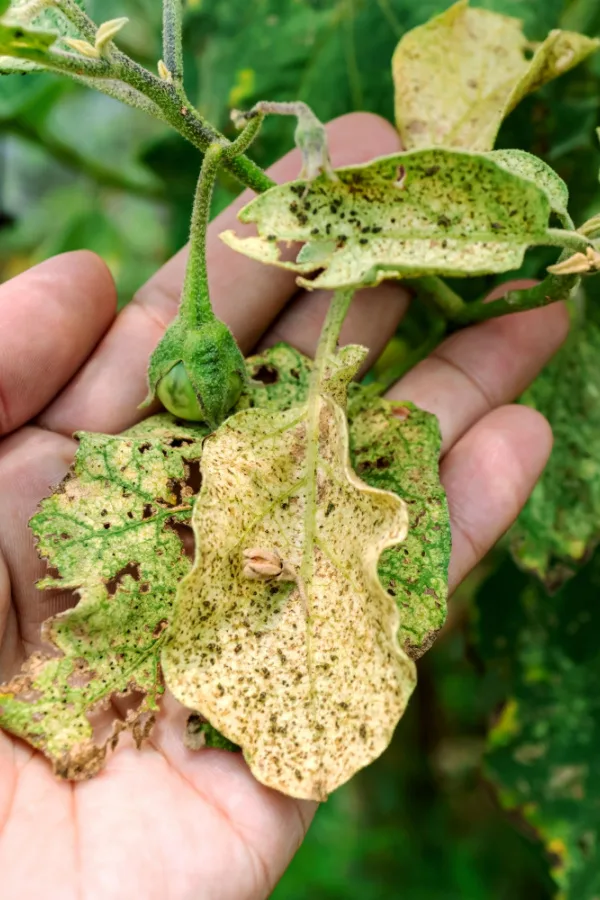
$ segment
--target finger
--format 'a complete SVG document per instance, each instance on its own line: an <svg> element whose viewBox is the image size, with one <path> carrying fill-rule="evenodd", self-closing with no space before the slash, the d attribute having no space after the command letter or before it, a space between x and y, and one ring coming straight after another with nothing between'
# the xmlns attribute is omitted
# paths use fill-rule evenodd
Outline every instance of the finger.
<svg viewBox="0 0 600 900"><path fill-rule="evenodd" d="M19 632L15 609L11 603L11 589L9 571L0 552L0 683L6 682L18 671L25 658L25 654Z"/></svg>
<svg viewBox="0 0 600 900"><path fill-rule="evenodd" d="M406 310L409 300L409 294L399 283L387 282L378 287L359 291L354 297L340 335L340 345L358 343L369 348L369 354L362 370L367 370L379 356L393 335ZM266 333L260 344L260 349L272 346L281 341L292 344L309 358L314 356L326 313L331 299L331 293L322 291L302 293L284 309L279 318Z"/></svg>
<svg viewBox="0 0 600 900"><path fill-rule="evenodd" d="M68 388L44 414L42 421L45 426L69 435L77 428L113 432L121 431L142 417L137 408L146 394L146 371L148 358L177 309L185 261L185 250L167 264L140 292L119 317L115 325L87 364ZM232 329L244 352L248 352L294 292L294 277L292 273L263 266L233 252L218 239L218 233L229 227L241 228L235 219L236 212L250 197L247 191L239 201L218 217L209 229L208 257L212 301L216 312ZM398 147L398 138L391 125L378 117L368 114L353 114L334 121L328 127L331 154L336 166L363 162L375 155L392 151ZM300 164L298 153L294 150L270 170L279 181L296 177Z"/></svg>
<svg viewBox="0 0 600 900"><path fill-rule="evenodd" d="M0 529L0 556L4 558L11 583L11 602L19 623L20 637L28 653L38 648L41 623L47 618L75 604L72 592L54 591L39 591L35 582L45 574L46 566L38 557L28 525L29 520L36 510L41 498L48 495L64 476L72 460L76 447L75 441L34 427L26 427L5 439L0 446L0 521L10 523L10 528ZM7 657L1 656L0 667L8 667ZM7 653L13 648L7 644L2 650Z"/></svg>
<svg viewBox="0 0 600 900"><path fill-rule="evenodd" d="M235 824L235 833L243 849L243 856L227 887L220 896L229 898L270 896L277 882L302 842L317 808L316 802L296 799L265 787L254 778L241 754L207 749L200 752L187 750L181 739L189 713L168 692L161 706L161 713L150 740L168 762L203 798L206 809L213 818L217 814L221 823ZM214 858L215 876L226 868L227 861ZM214 846L229 846L233 850L229 841L215 841Z"/></svg>
<svg viewBox="0 0 600 900"><path fill-rule="evenodd" d="M446 452L476 421L496 407L511 402L522 393L565 340L568 330L568 314L562 302L547 307L494 319L456 333L443 342L435 351L412 370L389 391L387 396L392 399L409 400L438 416L443 438L442 453Z"/></svg>
<svg viewBox="0 0 600 900"><path fill-rule="evenodd" d="M504 406L488 414L464 435L447 454L441 465L441 478L447 492L450 511L453 544L449 575L450 591L454 590L465 576L482 558L512 524L529 496L547 461L552 447L552 432L546 420L536 411L524 406Z"/></svg>
<svg viewBox="0 0 600 900"><path fill-rule="evenodd" d="M71 378L99 341L111 323L116 310L116 295L113 282L107 267L96 255L86 251L79 251L52 258L0 286L0 433L8 433L38 413Z"/></svg>

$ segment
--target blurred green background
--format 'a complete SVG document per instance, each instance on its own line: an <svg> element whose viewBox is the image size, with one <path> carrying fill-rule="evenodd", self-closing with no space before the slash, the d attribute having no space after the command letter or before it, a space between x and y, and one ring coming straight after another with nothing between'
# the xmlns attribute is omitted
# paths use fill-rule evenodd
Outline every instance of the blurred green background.
<svg viewBox="0 0 600 900"><path fill-rule="evenodd" d="M499 714L506 696L531 677L509 655L535 638L541 647L557 621L552 616L527 631L524 617L536 602L541 610L569 610L575 598L594 600L598 594L600 560L592 560L582 574L550 601L536 582L519 573L500 545L455 596L446 633L420 663L417 693L389 751L321 807L309 836L273 896L279 900L309 898L364 900L401 896L418 900L478 900L482 898L542 900L555 896L551 874L565 864L562 846L550 843L557 828L544 832L550 860L521 814L504 814L481 771L499 766L507 713ZM162 125L107 98L50 75L0 77L0 279L5 280L52 254L87 247L104 257L115 276L121 304L184 242L199 161L197 152ZM229 109L249 107L258 99L306 100L324 121L354 109L367 109L392 119L393 93L389 60L401 34L451 5L441 0L190 0L185 32L187 88L202 113L230 135ZM523 103L503 126L498 146L529 149L549 162L571 187L571 215L579 223L600 209L600 152L595 133L600 103L600 54ZM539 40L554 26L600 34L599 0L489 0L472 4L523 18L529 37ZM159 0L88 0L87 9L97 22L125 14L132 20L119 37L119 46L153 69L161 56ZM252 153L265 166L291 147L293 121L269 120ZM583 836L576 835L577 866L593 866L600 813L591 795ZM405 323L393 350L397 354L422 339L429 325L415 314ZM561 649L560 665L596 664L595 651L573 650L573 641ZM520 806L535 779L517 777L505 805ZM594 875L567 894L575 900L600 896ZM226 180L218 188L214 209L223 207L239 188ZM570 827L575 807L567 805L549 812L551 821ZM535 275L552 255L531 254L523 271ZM474 296L493 284L493 279L474 279L468 289ZM598 667L584 670L591 686ZM488 739L489 725L500 717L500 724ZM596 726L594 703L585 710ZM485 764L486 741L492 757ZM568 802L581 802L576 791Z"/></svg>

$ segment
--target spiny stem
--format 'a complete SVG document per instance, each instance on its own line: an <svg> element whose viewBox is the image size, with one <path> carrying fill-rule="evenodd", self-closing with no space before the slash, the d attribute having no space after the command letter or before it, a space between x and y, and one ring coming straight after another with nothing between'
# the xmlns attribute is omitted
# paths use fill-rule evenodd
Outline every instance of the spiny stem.
<svg viewBox="0 0 600 900"><path fill-rule="evenodd" d="M177 88L183 86L183 41L182 37L183 29L182 23L183 17L183 11L182 0L163 0L163 60Z"/></svg>

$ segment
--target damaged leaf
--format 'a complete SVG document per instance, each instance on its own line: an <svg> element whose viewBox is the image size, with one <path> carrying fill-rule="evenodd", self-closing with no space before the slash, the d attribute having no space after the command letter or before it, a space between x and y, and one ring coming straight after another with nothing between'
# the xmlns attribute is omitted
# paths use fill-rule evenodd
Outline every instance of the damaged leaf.
<svg viewBox="0 0 600 900"><path fill-rule="evenodd" d="M382 551L407 536L407 506L395 495L368 487L349 469L347 427L344 413L330 398L315 396L307 406L282 412L249 408L228 419L205 444L203 460L203 485L192 516L198 551L194 568L179 588L172 632L162 656L166 683L180 701L203 716L230 740L240 746L257 780L295 797L322 799L385 750L415 683L414 665L397 644L398 610L377 577L377 561ZM279 576L247 572L247 559L276 557L283 560Z"/></svg>
<svg viewBox="0 0 600 900"><path fill-rule="evenodd" d="M540 44L531 44L523 33L520 20L479 8L470 8L467 0L460 0L445 12L403 36L394 54L393 73L396 91L395 105L397 126L404 146L408 149L434 146L459 147L483 151L492 149L501 123L526 95L574 67L596 50L600 42L577 33L555 30Z"/></svg>
<svg viewBox="0 0 600 900"><path fill-rule="evenodd" d="M556 243L556 234L549 235L548 224L551 209L546 188L507 169L506 164L486 155L437 148L396 154L363 165L336 170L336 182L321 177L309 183L298 181L274 187L251 201L239 214L241 222L257 224L259 237L240 238L231 230L220 235L228 246L254 259L300 273L298 283L312 289L336 289L375 285L387 278L416 277L427 274L457 276L499 273L520 267L528 246ZM280 244L305 242L295 261L281 259Z"/></svg>
<svg viewBox="0 0 600 900"><path fill-rule="evenodd" d="M487 155L497 163L513 173L536 183L547 195L553 213L557 215L564 227L569 228L573 227L568 211L569 194L567 185L549 165L534 155L519 149L509 149L492 151Z"/></svg>
<svg viewBox="0 0 600 900"><path fill-rule="evenodd" d="M554 433L554 444L549 462L511 532L511 547L516 560L522 567L537 574L549 590L555 590L585 562L600 539L600 445L598 438L600 427L600 328L593 320L573 328L567 343L523 396L522 401L538 410L548 419Z"/></svg>
<svg viewBox="0 0 600 900"><path fill-rule="evenodd" d="M436 417L407 402L392 402L372 395L368 388L352 382L349 388L348 414L351 462L354 470L369 486L393 491L408 504L409 532L403 544L385 550L379 561L378 572L381 583L395 599L400 613L399 643L410 657L417 658L428 650L445 619L448 589L447 572L451 549L450 523L445 492L439 480L439 460L441 437ZM248 360L249 374L256 380L265 379L264 387L253 388L252 403L263 408L282 411L306 402L312 362L289 345L280 344ZM356 358L353 372L346 376L346 383L359 366ZM345 358L344 347L337 357Z"/></svg>
<svg viewBox="0 0 600 900"><path fill-rule="evenodd" d="M189 483L198 465L205 430L177 425L169 415L151 418L121 437L82 433L73 467L53 496L43 501L31 522L40 554L48 560L52 572L38 585L42 588L72 589L81 597L76 608L47 620L42 633L53 653L36 653L11 682L0 687L0 726L40 749L51 761L58 776L77 780L93 776L103 765L108 747L114 746L122 729L130 728L138 742L148 732L163 688L158 661L177 583L190 569L176 527L190 520L194 486ZM110 737L96 741L92 721L95 713L109 710L112 696L125 697L135 692L144 695L134 711L128 713L124 722L114 714Z"/></svg>
<svg viewBox="0 0 600 900"><path fill-rule="evenodd" d="M371 486L394 492L407 503L410 523L407 537L403 544L386 550L381 557L378 569L381 582L396 600L400 613L399 641L407 654L413 658L419 657L430 648L445 620L448 589L448 568L451 550L451 537L448 507L445 492L439 481L439 461L441 437L436 417L407 402L399 403L358 393L350 403L349 414L353 465L357 473Z"/></svg>

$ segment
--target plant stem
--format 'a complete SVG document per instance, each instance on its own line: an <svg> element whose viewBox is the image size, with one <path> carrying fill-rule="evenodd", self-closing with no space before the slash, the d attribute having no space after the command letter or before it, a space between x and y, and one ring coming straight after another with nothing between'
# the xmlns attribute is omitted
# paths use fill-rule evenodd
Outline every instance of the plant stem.
<svg viewBox="0 0 600 900"><path fill-rule="evenodd" d="M31 61L48 70L71 77L114 97L129 105L155 115L172 126L176 131L200 150L205 151L212 143L218 143L226 147L230 144L222 134L207 123L190 104L183 104L175 86L165 82L117 50L111 52L110 60L87 58L81 55L57 50L44 51L20 47L14 49L13 56ZM224 165L243 184L259 194L274 186L275 182L258 166L245 155L224 159Z"/></svg>
<svg viewBox="0 0 600 900"><path fill-rule="evenodd" d="M196 189L190 231L189 253L181 299L180 316L193 328L197 328L214 318L209 291L206 254L206 238L213 191L216 178L223 156L223 148L219 145L212 145L205 153Z"/></svg>
<svg viewBox="0 0 600 900"><path fill-rule="evenodd" d="M182 0L163 0L163 60L172 77L174 85L180 89L183 85L183 41L182 37L183 29L182 23L183 19L183 13Z"/></svg>
<svg viewBox="0 0 600 900"><path fill-rule="evenodd" d="M548 275L542 282L535 286L527 289L509 291L504 297L491 302L478 301L466 305L464 310L452 321L452 325L462 327L512 313L524 311L545 306L555 302L568 299L571 292L577 285L580 278L576 275ZM562 256L569 256L568 252Z"/></svg>
<svg viewBox="0 0 600 900"><path fill-rule="evenodd" d="M404 283L414 290L418 297L427 300L431 300L447 320L454 320L468 307L460 296L451 289L443 280L436 276L424 276L416 279L406 279Z"/></svg>
<svg viewBox="0 0 600 900"><path fill-rule="evenodd" d="M316 353L310 388L310 396L320 393L324 374L328 359L332 357L335 353L340 332L354 294L354 289L337 290L333 295L321 333Z"/></svg>
<svg viewBox="0 0 600 900"><path fill-rule="evenodd" d="M220 143L211 144L205 152L196 189L190 229L189 254L182 293L180 309L180 316L187 321L192 328L196 328L214 318L210 298L206 253L206 241L213 191L219 169L223 163L232 159L236 153L242 153L250 146L256 135L264 118L262 114L256 114L250 119L242 132L234 142L224 145Z"/></svg>
<svg viewBox="0 0 600 900"><path fill-rule="evenodd" d="M582 234L574 231L573 232L560 229L548 229L547 234L547 239L542 243L547 246L556 246L575 251L585 252L588 246L592 246L590 239Z"/></svg>

